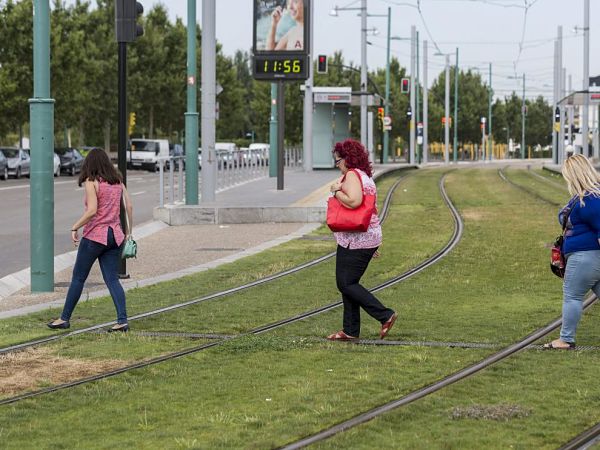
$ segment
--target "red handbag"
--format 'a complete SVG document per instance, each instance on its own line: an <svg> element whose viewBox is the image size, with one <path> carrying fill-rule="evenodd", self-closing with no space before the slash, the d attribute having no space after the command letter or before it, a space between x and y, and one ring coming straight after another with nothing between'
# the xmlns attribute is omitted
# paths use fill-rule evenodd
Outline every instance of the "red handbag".
<svg viewBox="0 0 600 450"><path fill-rule="evenodd" d="M330 197L328 201L327 210L327 226L334 232L367 232L373 214L376 213L376 195L365 193L361 175L353 169L358 177L361 184L361 188L363 192L363 199L361 205L354 209L348 208L335 197Z"/></svg>

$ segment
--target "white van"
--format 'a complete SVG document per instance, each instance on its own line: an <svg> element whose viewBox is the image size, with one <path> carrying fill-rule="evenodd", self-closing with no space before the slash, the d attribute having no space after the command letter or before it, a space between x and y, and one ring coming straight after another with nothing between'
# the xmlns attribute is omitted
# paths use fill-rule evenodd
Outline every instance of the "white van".
<svg viewBox="0 0 600 450"><path fill-rule="evenodd" d="M127 153L128 168L139 169L143 169L151 171L157 171L159 168L159 157L168 159L170 155L169 152L169 144L167 139L132 139L130 149Z"/></svg>

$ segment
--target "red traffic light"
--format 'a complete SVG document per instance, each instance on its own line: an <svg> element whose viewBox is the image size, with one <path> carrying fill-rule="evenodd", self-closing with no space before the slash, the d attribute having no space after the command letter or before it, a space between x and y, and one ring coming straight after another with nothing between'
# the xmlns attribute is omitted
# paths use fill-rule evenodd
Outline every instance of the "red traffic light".
<svg viewBox="0 0 600 450"><path fill-rule="evenodd" d="M401 93L409 93L410 91L410 79L408 78L403 78L401 81Z"/></svg>
<svg viewBox="0 0 600 450"><path fill-rule="evenodd" d="M327 73L327 56L325 55L318 55L317 62L317 73L321 73L323 74Z"/></svg>

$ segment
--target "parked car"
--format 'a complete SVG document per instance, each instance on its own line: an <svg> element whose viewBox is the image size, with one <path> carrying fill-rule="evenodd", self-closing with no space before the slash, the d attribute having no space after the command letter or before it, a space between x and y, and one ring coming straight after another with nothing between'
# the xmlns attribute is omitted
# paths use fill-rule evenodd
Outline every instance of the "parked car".
<svg viewBox="0 0 600 450"><path fill-rule="evenodd" d="M66 172L72 176L80 172L83 164L84 158L77 149L68 147L66 148L56 148L55 153L59 156L61 169L60 167L61 172Z"/></svg>
<svg viewBox="0 0 600 450"><path fill-rule="evenodd" d="M9 148L5 147L0 149L6 158L8 163L8 175L11 175L18 179L23 175L29 177L30 173L30 158L26 151L22 149L14 148Z"/></svg>
<svg viewBox="0 0 600 450"><path fill-rule="evenodd" d="M0 178L4 180L8 180L8 161L3 152L0 151Z"/></svg>
<svg viewBox="0 0 600 450"><path fill-rule="evenodd" d="M127 153L127 164L128 168L138 169L145 169L154 172L159 170L159 158L168 158L169 154L169 144L167 139L132 139L130 145L130 149Z"/></svg>
<svg viewBox="0 0 600 450"><path fill-rule="evenodd" d="M249 149L258 154L256 156L260 164L263 160L267 166L269 161L269 157L270 145L265 143L253 143L249 145Z"/></svg>
<svg viewBox="0 0 600 450"><path fill-rule="evenodd" d="M61 162L60 158L56 152L54 152L53 155L53 170L55 178L60 176L61 168Z"/></svg>

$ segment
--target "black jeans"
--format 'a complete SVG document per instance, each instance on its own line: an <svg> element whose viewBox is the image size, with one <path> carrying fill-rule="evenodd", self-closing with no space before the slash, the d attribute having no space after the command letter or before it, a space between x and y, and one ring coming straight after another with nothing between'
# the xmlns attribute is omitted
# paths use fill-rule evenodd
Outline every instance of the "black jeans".
<svg viewBox="0 0 600 450"><path fill-rule="evenodd" d="M367 313L381 323L386 322L395 312L391 309L387 308L371 293L359 283L362 276L366 270L377 248L365 249L348 249L338 245L336 257L336 280L338 289L342 294L344 310L343 315L343 331L350 336L358 337L360 333L360 306L364 309Z"/></svg>

